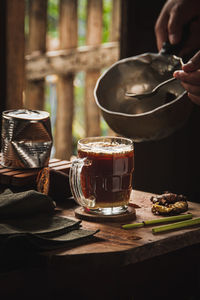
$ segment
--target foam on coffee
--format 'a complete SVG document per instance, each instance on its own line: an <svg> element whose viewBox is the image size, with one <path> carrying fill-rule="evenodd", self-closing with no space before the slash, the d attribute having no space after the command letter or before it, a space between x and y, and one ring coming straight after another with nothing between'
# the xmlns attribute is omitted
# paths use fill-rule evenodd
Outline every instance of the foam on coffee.
<svg viewBox="0 0 200 300"><path fill-rule="evenodd" d="M116 142L98 142L94 141L96 142L87 143L86 145L82 145L82 151L85 151L91 153L105 154L109 154L111 155L117 153L125 153L133 150L131 146L130 145L120 144Z"/></svg>

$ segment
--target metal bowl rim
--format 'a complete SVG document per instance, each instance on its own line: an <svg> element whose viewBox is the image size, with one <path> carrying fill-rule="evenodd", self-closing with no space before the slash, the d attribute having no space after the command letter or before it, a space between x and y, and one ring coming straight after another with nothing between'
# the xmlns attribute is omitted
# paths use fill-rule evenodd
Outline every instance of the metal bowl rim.
<svg viewBox="0 0 200 300"><path fill-rule="evenodd" d="M166 104L160 106L152 110L139 114L130 114L119 112L112 111L105 108L100 104L97 95L97 90L99 86L100 81L104 78L107 73L117 65L122 63L121 62L133 60L138 57L141 57L141 55L139 55L137 56L131 57L123 59L118 61L112 65L106 70L102 73L102 74L98 79L95 86L94 91L94 95L96 103L100 109L109 114L128 117L139 117L149 115L156 112L157 111L161 110L162 108L166 108L174 104L174 103L179 101L187 92L185 91L173 100ZM150 53L145 53L148 54L152 54ZM175 57L177 56L173 55L171 56L175 56ZM145 55L144 53L143 55Z"/></svg>

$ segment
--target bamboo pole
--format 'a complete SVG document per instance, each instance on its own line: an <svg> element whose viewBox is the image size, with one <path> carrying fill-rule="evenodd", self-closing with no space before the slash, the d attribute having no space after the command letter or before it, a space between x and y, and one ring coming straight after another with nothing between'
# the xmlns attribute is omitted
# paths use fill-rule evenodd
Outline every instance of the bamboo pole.
<svg viewBox="0 0 200 300"><path fill-rule="evenodd" d="M120 40L120 36L121 18L121 0L112 0L112 20L111 27L110 40L111 42L115 42Z"/></svg>
<svg viewBox="0 0 200 300"><path fill-rule="evenodd" d="M100 71L96 69L94 63L94 70L89 71L86 73L85 86L85 109L86 131L86 136L97 136L101 135L100 124L100 115L99 110L95 102L93 92L94 94L94 88L97 80L100 75ZM87 22L86 45L97 45L101 44L102 38L102 11L103 7L102 0L88 0L87 5Z"/></svg>
<svg viewBox="0 0 200 300"><path fill-rule="evenodd" d="M27 48L28 53L32 53L38 51L41 53L45 53L46 49L46 39L47 17L47 0L30 0L29 21L29 39L28 50ZM37 109L44 110L45 92L45 81L46 80L42 79L34 81L27 81L26 85L25 102L24 104L26 108L33 109Z"/></svg>
<svg viewBox="0 0 200 300"><path fill-rule="evenodd" d="M59 77L57 89L58 95L57 112L56 127L55 144L56 152L55 157L62 159L70 159L72 152L72 125L73 121L74 101L74 88L73 84L74 78L74 73L60 76ZM60 0L60 22L59 26L60 40L60 49L69 49L77 47L77 0Z"/></svg>
<svg viewBox="0 0 200 300"><path fill-rule="evenodd" d="M5 56L6 63L6 102L5 109L12 109L21 108L23 104L23 100L22 93L23 95L25 73L24 70L24 49L25 45L24 40L24 28L25 6L25 1L21 0L21 1L6 0L6 58Z"/></svg>
<svg viewBox="0 0 200 300"><path fill-rule="evenodd" d="M1 77L0 84L0 100L1 98L0 105L0 134L1 136L2 126L2 113L5 109L6 105L6 79L5 77L7 64L6 63L6 18L6 2L5 0L1 2L0 17L0 46L1 44L0 51L0 66L1 64L0 73L0 79ZM0 138L0 146L1 148L1 143L2 141Z"/></svg>
<svg viewBox="0 0 200 300"><path fill-rule="evenodd" d="M112 14L111 25L110 38L110 42L119 42L120 38L120 34L121 18L121 0L112 0ZM116 134L110 127L108 130L108 135L115 136ZM118 52L118 57L116 57L116 62L119 58L119 54Z"/></svg>

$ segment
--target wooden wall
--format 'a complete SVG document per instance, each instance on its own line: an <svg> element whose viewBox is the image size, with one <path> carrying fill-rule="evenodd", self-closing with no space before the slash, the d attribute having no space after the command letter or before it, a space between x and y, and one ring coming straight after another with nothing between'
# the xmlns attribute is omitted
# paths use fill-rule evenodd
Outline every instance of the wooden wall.
<svg viewBox="0 0 200 300"><path fill-rule="evenodd" d="M86 42L84 46L78 47L78 0L61 0L57 1L59 10L59 45L56 51L47 51L46 39L48 39L47 20L47 14L48 0L2 0L0 8L1 58L1 110L10 109L21 108L45 110L45 80L47 75L53 75L57 82L57 115L54 110L56 121L54 141L56 157L62 159L70 159L74 141L72 130L73 126L75 98L74 91L74 80L77 72L86 72L85 81L85 136L92 136L101 135L100 120L100 115L98 107L96 106L93 93L94 87L102 69L109 66L119 58L119 18L120 4L121 0L112 0L112 17L110 29L110 42L102 44L103 8L103 0L87 0L87 11ZM25 16L25 4L27 4L27 20L29 21L26 39L26 49L25 46L25 36L24 32Z"/></svg>
<svg viewBox="0 0 200 300"><path fill-rule="evenodd" d="M29 0L30 5L29 20L29 39L28 54L25 58L26 80L25 107L33 109L44 109L44 80L47 75L54 75L57 90L56 117L54 140L56 158L65 159L70 159L74 142L73 129L75 110L75 99L74 80L78 72L85 72L84 94L84 128L85 136L97 136L101 135L100 116L99 110L95 102L93 93L96 82L103 68L108 67L119 58L119 21L120 4L121 0L111 0L112 14L110 29L110 40L106 43L102 44L103 22L103 0L87 0L86 13L86 33L84 46L78 48L78 6L81 3L76 0L58 0L59 14L59 45L57 50L48 49L46 52L46 36L48 36L47 29L45 36L46 20L46 8L47 0Z"/></svg>

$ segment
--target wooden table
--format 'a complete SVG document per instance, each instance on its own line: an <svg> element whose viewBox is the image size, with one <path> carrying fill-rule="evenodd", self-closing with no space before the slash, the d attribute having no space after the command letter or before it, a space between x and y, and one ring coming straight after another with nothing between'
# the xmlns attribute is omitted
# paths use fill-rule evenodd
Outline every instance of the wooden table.
<svg viewBox="0 0 200 300"><path fill-rule="evenodd" d="M125 230L121 228L122 223L98 223L82 221L83 228L88 229L101 229L96 235L95 241L66 250L52 251L36 258L35 265L26 269L9 272L0 276L0 282L3 282L3 293L6 289L6 284L11 280L15 283L12 287L15 294L23 288L23 292L32 290L33 300L36 292L40 287L40 297L48 296L48 299L64 299L64 295L71 293L74 295L71 299L116 299L137 299L141 300L146 299L178 299L189 299L189 295L197 293L200 255L200 227L189 228L171 232L162 233L154 235L151 231L152 227L146 227L129 230ZM133 222L140 222L144 220L158 218L151 213L151 205L150 198L152 194L137 191L133 191L131 199L131 203L136 204L136 220ZM65 203L60 204L61 214L65 216L74 218L74 202L67 199ZM200 204L196 203L189 203L189 211L196 217L200 217Z"/></svg>

